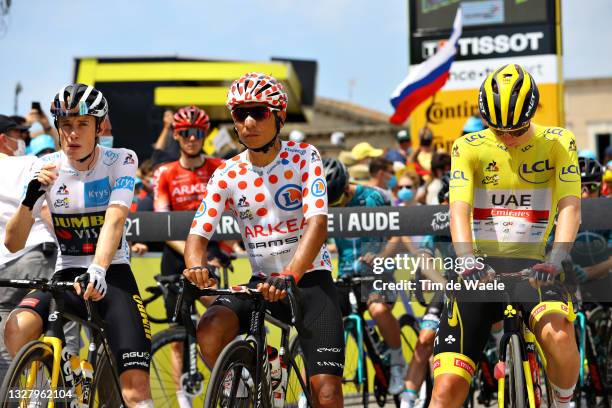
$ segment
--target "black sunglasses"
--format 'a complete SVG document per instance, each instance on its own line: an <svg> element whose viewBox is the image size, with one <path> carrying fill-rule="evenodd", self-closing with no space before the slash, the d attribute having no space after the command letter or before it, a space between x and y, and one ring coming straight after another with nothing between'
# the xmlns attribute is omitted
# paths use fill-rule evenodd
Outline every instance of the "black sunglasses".
<svg viewBox="0 0 612 408"><path fill-rule="evenodd" d="M196 128L189 128L185 129L176 131L178 135L183 138L188 138L195 135L196 139L202 139L206 136L206 132L202 129Z"/></svg>
<svg viewBox="0 0 612 408"><path fill-rule="evenodd" d="M527 132L529 128L529 124L527 124L527 125L521 128L516 129L512 130L506 129L502 129L490 128L493 133L497 136L501 136L506 134L513 137L519 137L523 135Z"/></svg>
<svg viewBox="0 0 612 408"><path fill-rule="evenodd" d="M259 121L268 119L271 115L272 111L273 110L266 106L253 106L251 107L240 107L233 109L231 113L234 120L238 122L243 122L250 116L253 120Z"/></svg>

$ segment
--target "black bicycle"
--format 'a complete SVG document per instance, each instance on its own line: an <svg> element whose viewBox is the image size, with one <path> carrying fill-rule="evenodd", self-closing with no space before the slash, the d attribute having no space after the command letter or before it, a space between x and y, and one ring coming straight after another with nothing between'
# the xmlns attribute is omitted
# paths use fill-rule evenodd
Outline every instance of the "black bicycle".
<svg viewBox="0 0 612 408"><path fill-rule="evenodd" d="M385 406L388 396L387 390L390 378L390 360L387 346L373 325L368 324L363 314L359 309L356 292L359 293L358 288L365 283L370 286L380 277L375 275L361 276L347 276L337 279L336 285L340 287L344 286L348 289L351 314L344 318L344 333L346 349L346 358L343 376L343 382L347 391L347 399L360 395L362 406L367 407L370 401L369 378L367 358L371 361L374 371L373 393L376 403L381 407ZM418 339L420 327L418 322L412 315L404 314L399 319L401 334L402 349L405 356L412 356ZM425 379L425 383L427 399L425 406L429 403L429 399L433 385L432 379L428 369ZM393 397L396 406L400 406L400 399L397 395ZM357 358L350 359L351 355Z"/></svg>
<svg viewBox="0 0 612 408"><path fill-rule="evenodd" d="M228 289L198 289L182 277L181 290L177 304L177 316L181 315L189 334L195 336L195 326L187 320L191 306L200 296L209 296L228 295L251 299L255 305L248 334L238 338L228 344L220 354L212 371L205 398L205 407L272 407L273 403L271 376L268 358L265 321L281 329L281 342L279 350L279 357L287 366L287 388L285 396L285 407L300 406L300 398L309 406L313 406L310 392L309 375L305 367L303 355L296 341L289 344L289 339L291 328L302 321L299 292L292 279L287 291L291 314L291 324L287 324L267 314L265 308L266 302L259 291L243 286L235 286Z"/></svg>
<svg viewBox="0 0 612 408"><path fill-rule="evenodd" d="M174 407L179 405L177 398L177 392L182 391L186 397L192 400L202 396L210 378L210 371L199 357L196 337L188 332L183 319L189 319L191 325L196 325L200 317L194 301L190 306L188 315L175 317L171 316L159 317L147 312L150 322L158 324L171 324L167 328L156 333L152 339L152 354L150 374L151 391L157 407ZM142 300L145 307L161 298L167 298L168 294L172 293L178 297L181 290L180 286L181 274L167 276L159 275L154 276L157 285L144 289L151 295ZM210 271L214 276L221 275L221 285L226 287L229 283L229 273L234 271L231 262L237 257L217 251L214 256L221 267ZM181 364L177 365L173 356L179 349L182 356Z"/></svg>
<svg viewBox="0 0 612 408"><path fill-rule="evenodd" d="M48 329L41 339L31 341L23 346L14 358L0 387L0 407L41 406L48 403L54 402L55 407L87 406L100 408L105 407L113 408L125 406L121 393L118 372L106 335L105 323L98 314L94 303L90 300L85 301L87 319L83 319L65 311L64 293L74 291L74 282L49 281L45 279L32 280L0 280L0 287L8 287L48 291L52 292L48 322ZM79 361L78 356L71 356L64 351L65 341L63 326L66 320L71 320L89 328L93 334L93 338L88 347L88 355L86 360ZM87 274L79 278L82 290L85 290L88 280Z"/></svg>

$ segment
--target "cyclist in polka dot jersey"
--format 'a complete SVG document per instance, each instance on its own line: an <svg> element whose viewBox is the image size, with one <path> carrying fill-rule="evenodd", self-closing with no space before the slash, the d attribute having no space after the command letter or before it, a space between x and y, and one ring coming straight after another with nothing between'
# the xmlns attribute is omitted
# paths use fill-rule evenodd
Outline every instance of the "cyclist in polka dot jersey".
<svg viewBox="0 0 612 408"><path fill-rule="evenodd" d="M256 167L248 161L248 150L219 166L209 183L203 200L194 219L190 233L200 235L208 239L213 235L213 225L217 224L226 203L239 223L254 274L268 275L281 271L289 264L297 249L297 243L306 226L307 219L317 214L327 214L326 184L319 155L314 147L305 143L298 144L291 142L281 142L281 151L277 158L266 167ZM307 271L322 269L331 270L330 256L323 244L312 265L308 265Z"/></svg>
<svg viewBox="0 0 612 408"><path fill-rule="evenodd" d="M232 212L238 222L252 268L253 275L248 285L259 288L267 302L266 308L276 317L286 322L290 320L286 291L289 280L294 279L305 301L302 306L303 320L298 328L298 334L310 375L313 397L319 407L343 406L341 379L344 361L344 344L341 315L336 292L331 275L331 259L325 244L327 236L327 187L321 159L315 147L305 143L285 142L277 138L286 117L287 96L279 82L265 74L249 73L234 82L229 90L227 105L231 112L239 140L247 149L218 167L209 181L202 201L192 223L185 250L185 276L199 288L209 287L213 283L206 268L206 248L225 208ZM238 335L248 331L253 304L249 300L220 296L202 317L198 326L198 341L206 364L212 368L222 348Z"/></svg>

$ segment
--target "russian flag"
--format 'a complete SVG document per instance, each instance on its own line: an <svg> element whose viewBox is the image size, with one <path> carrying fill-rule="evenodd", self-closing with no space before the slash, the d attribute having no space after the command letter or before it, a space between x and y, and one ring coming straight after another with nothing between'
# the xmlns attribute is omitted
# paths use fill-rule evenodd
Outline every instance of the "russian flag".
<svg viewBox="0 0 612 408"><path fill-rule="evenodd" d="M390 122L397 125L401 125L405 122L416 107L428 98L435 94L438 90L444 86L449 76L450 67L454 59L458 40L461 36L462 30L462 16L461 7L459 7L454 21L450 39L443 46L439 48L435 54L420 64L411 69L409 74L405 80L397 87L391 96L391 103L395 110L394 114L390 117Z"/></svg>

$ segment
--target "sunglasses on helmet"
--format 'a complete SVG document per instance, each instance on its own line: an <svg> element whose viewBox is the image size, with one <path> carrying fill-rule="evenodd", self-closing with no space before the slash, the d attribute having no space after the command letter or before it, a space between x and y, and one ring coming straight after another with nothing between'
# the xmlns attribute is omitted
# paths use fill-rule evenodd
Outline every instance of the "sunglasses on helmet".
<svg viewBox="0 0 612 408"><path fill-rule="evenodd" d="M527 132L529 128L529 124L517 129L497 129L492 127L490 128L493 133L497 136L508 135L514 137L519 137L523 135Z"/></svg>
<svg viewBox="0 0 612 408"><path fill-rule="evenodd" d="M337 198L334 202L328 204L329 207L333 207L337 206L343 201L345 197L345 193L344 192L339 196L338 200Z"/></svg>
<svg viewBox="0 0 612 408"><path fill-rule="evenodd" d="M272 113L272 109L266 106L253 106L251 107L240 107L234 108L231 112L233 119L238 122L244 122L249 116L253 119L257 121L265 120L269 118Z"/></svg>
<svg viewBox="0 0 612 408"><path fill-rule="evenodd" d="M186 129L178 130L177 133L179 136L186 139L192 136L195 136L197 140L198 139L202 139L206 136L206 132L202 129L198 128L188 128Z"/></svg>

